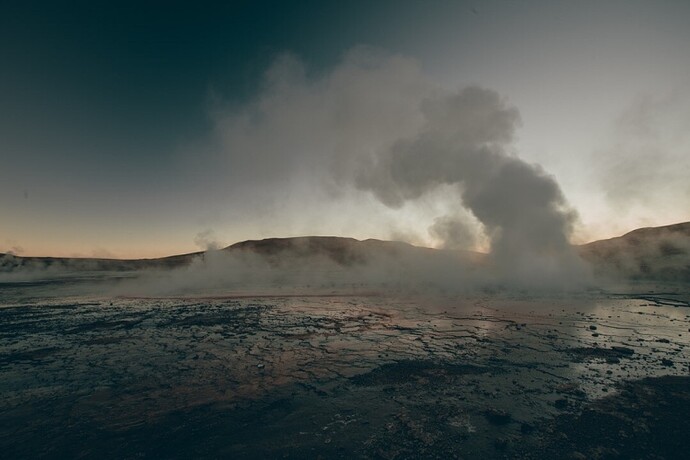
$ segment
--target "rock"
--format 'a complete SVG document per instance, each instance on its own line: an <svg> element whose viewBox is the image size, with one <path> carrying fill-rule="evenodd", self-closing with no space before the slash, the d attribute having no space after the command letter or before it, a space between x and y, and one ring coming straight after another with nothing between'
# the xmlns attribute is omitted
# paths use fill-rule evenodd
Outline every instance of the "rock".
<svg viewBox="0 0 690 460"><path fill-rule="evenodd" d="M554 402L554 406L558 409L562 410L567 408L568 406L568 400L564 398L560 398L562 399L558 399Z"/></svg>
<svg viewBox="0 0 690 460"><path fill-rule="evenodd" d="M674 364L674 362L672 360L665 358L661 360L662 364L662 365L667 366L673 366Z"/></svg>
<svg viewBox="0 0 690 460"><path fill-rule="evenodd" d="M509 443L509 439L505 437L500 437L495 440L495 444L496 448L500 450L504 450L508 447Z"/></svg>
<svg viewBox="0 0 690 460"><path fill-rule="evenodd" d="M622 355L630 355L634 354L634 350L626 347L618 346L613 346L611 349L618 353Z"/></svg>
<svg viewBox="0 0 690 460"><path fill-rule="evenodd" d="M597 330L597 326L593 325L590 325L589 328L591 330Z"/></svg>
<svg viewBox="0 0 690 460"><path fill-rule="evenodd" d="M521 433L525 435L532 433L534 430L535 429L533 425L530 424L525 422L526 423L522 423L520 429Z"/></svg>
<svg viewBox="0 0 690 460"><path fill-rule="evenodd" d="M512 420L512 416L505 411L498 409L490 408L485 411L485 416L490 423L496 425L504 425L508 423Z"/></svg>

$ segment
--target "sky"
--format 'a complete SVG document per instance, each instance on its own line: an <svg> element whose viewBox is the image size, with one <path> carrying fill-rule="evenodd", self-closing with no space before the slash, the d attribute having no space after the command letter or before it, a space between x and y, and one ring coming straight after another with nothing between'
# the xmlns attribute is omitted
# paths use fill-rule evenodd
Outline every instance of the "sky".
<svg viewBox="0 0 690 460"><path fill-rule="evenodd" d="M135 258L178 254L250 239L304 235L329 235L400 240L427 246L487 250L502 220L493 220L473 198L483 173L459 145L479 151L485 147L515 165L527 165L550 196L543 206L559 208L558 223L573 244L615 236L640 227L690 221L690 1L402 1L234 1L223 6L202 2L12 2L0 4L0 251L26 255ZM521 182L500 197L509 209L512 195L528 199Z"/></svg>

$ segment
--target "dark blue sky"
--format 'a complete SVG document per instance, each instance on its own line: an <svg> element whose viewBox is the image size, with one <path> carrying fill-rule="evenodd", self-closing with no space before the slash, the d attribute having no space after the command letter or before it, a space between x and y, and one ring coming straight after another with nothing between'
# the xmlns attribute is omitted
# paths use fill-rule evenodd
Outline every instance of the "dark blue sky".
<svg viewBox="0 0 690 460"><path fill-rule="evenodd" d="M2 155L28 176L38 167L64 173L70 181L76 173L83 181L85 172L92 180L127 179L135 185L140 171L171 167L170 157L178 145L199 137L210 128L208 113L214 95L222 96L224 103L237 104L255 95L266 67L281 53L289 51L306 60L314 73L335 63L346 49L360 42L384 47L396 41L391 29L404 31L415 27L424 10L419 3L407 2L341 2L297 1L293 2L235 1L225 5L183 2L66 2L5 2L0 13L0 53L3 64L0 76L0 138L4 139ZM148 181L148 172L141 180Z"/></svg>
<svg viewBox="0 0 690 460"><path fill-rule="evenodd" d="M389 56L401 55L416 62L429 85L453 88L475 83L498 90L522 111L524 130L517 147L530 160L542 163L557 176L575 204L589 200L583 184L600 180L585 173L587 161L572 158L617 148L616 120L648 96L653 111L663 110L673 90L686 98L690 9L686 2L588 2L313 1L235 1L222 5L200 2L10 2L0 4L0 213L14 217L0 224L0 251L15 248L26 253L153 255L193 249L194 234L212 228L226 244L243 238L311 232L390 237L389 229L351 228L340 222L329 227L329 216L315 224L311 211L297 210L299 197L289 206L294 222L277 212L275 220L265 217L277 206L270 197L248 206L232 201L237 192L227 188L215 157L226 157L235 172L243 168L231 159L243 156L218 140L220 123L257 100L264 90L266 70L286 51L303 62L308 81L316 82L340 66L345 52L363 44ZM401 232L415 235L423 231L405 227L423 216L412 210L400 218ZM581 211L585 224L596 228L608 205L602 203L592 215ZM664 207L651 221L670 219L677 209ZM330 206L328 194L316 207L320 216ZM354 203L349 208L371 213L373 208ZM668 109L669 113L684 113L685 105ZM412 240L429 243L424 235ZM629 150L645 150L637 144Z"/></svg>
<svg viewBox="0 0 690 460"><path fill-rule="evenodd" d="M132 138L145 149L164 140L172 144L207 127L207 91L212 87L230 101L241 101L253 95L259 83L259 78L277 55L288 50L305 59L314 71L334 64L344 51L356 44L401 48L400 36L417 27L427 26L440 11L434 7L450 2L373 2L362 1L340 2L306 1L277 2L265 1L233 1L224 5L187 2L97 2L57 2L12 2L3 6L0 18L0 52L3 56L2 87L2 136L26 140L26 127L39 123L47 129L43 136L62 144L61 132L78 128L102 140L104 135L116 144ZM471 13L471 6L465 6L465 13ZM458 6L449 10L457 14Z"/></svg>
<svg viewBox="0 0 690 460"><path fill-rule="evenodd" d="M48 2L18 2L3 8L0 23L0 51L3 57L2 86L2 136L23 144L29 141L69 146L71 134L78 130L97 143L107 140L106 144L119 151L135 143L156 159L162 147L170 147L186 136L197 134L207 126L207 93L212 85L227 98L241 100L255 91L261 74L278 53L291 49L315 63L334 59L345 45L332 42L339 23L348 19L332 6L315 8L318 2L231 2L224 6L205 6L188 2L69 2L69 6ZM38 142L33 127L38 124L43 130Z"/></svg>

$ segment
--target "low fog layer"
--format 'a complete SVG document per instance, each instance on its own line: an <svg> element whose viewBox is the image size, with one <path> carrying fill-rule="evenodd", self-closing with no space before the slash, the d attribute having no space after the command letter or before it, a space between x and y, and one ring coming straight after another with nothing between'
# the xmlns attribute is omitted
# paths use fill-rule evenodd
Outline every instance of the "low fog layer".
<svg viewBox="0 0 690 460"><path fill-rule="evenodd" d="M582 263L593 276L584 283L580 281L554 283L554 278L546 278L540 284L536 278L525 284L525 277L515 279L507 278L503 270L497 269L493 256L470 251L421 248L399 242L331 237L278 238L238 243L227 248L160 259L136 260L22 258L10 255L0 256L0 283L22 283L57 279L65 281L102 281L97 289L91 286L86 290L92 294L147 296L178 296L284 294L307 295L369 293L398 294L460 294L486 290L527 288L533 291L573 290L591 287L602 288L622 282L690 283L690 222L671 226L636 230L618 238L600 241L572 248L583 257Z"/></svg>
<svg viewBox="0 0 690 460"><path fill-rule="evenodd" d="M479 278L478 266L483 262L484 255L465 251L443 251L412 246L406 243L333 237L304 237L241 242L222 250L213 250L161 259L122 261L118 260L21 258L10 255L0 256L0 282L29 282L59 279L66 281L88 278L104 281L104 293L123 295L198 295L270 293L313 293L393 291L400 292L422 292L427 289L462 291L474 286ZM118 278L116 285L107 281Z"/></svg>

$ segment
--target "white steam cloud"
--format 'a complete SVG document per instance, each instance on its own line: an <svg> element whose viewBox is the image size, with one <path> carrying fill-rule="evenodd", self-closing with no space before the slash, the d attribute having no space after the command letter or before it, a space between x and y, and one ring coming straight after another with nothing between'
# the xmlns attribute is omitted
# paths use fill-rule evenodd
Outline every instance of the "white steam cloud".
<svg viewBox="0 0 690 460"><path fill-rule="evenodd" d="M522 276L525 272L543 279L576 275L581 269L569 243L575 213L569 208L556 181L536 165L531 165L506 152L520 117L515 108L507 106L496 92L474 86L424 102L425 123L419 133L409 138L400 140L389 149L379 153L358 179L358 186L373 191L381 201L391 206L400 206L404 201L417 199L439 185L456 184L465 205L484 226L491 240L491 251L494 261L512 276ZM443 233L453 238L465 232L461 223L448 217L442 220Z"/></svg>
<svg viewBox="0 0 690 460"><path fill-rule="evenodd" d="M194 239L194 244L204 251L210 251L217 250L221 248L221 243L217 239L215 232L210 229L208 229L198 233L197 234Z"/></svg>
<svg viewBox="0 0 690 460"><path fill-rule="evenodd" d="M429 220L429 232L443 247L473 249L484 236L490 241L492 263L505 278L529 283L554 282L577 279L584 270L568 243L576 215L568 205L556 181L538 166L526 163L513 152L511 147L520 119L519 112L494 91L476 86L450 92L438 87L425 77L415 61L398 56L389 56L363 47L350 51L332 71L311 78L301 62L291 56L283 56L268 70L263 90L254 101L246 106L216 113L217 130L232 179L238 187L248 183L241 178L251 177L253 187L284 188L303 196L306 190L326 191L334 196L359 193L364 207L369 205L361 192L368 192L388 208L397 209L409 203L418 203L441 188L449 186L455 195L448 202L460 202L464 209L454 209Z"/></svg>

